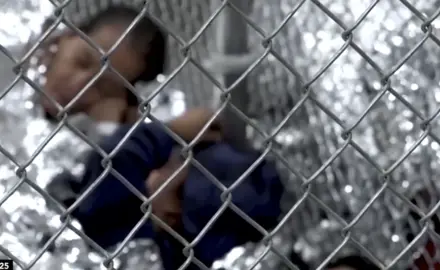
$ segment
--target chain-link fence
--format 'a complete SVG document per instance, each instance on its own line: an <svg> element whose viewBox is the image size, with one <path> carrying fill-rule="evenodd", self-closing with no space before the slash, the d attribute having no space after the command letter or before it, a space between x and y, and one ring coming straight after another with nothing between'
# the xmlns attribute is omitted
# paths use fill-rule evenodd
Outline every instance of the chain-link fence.
<svg viewBox="0 0 440 270"><path fill-rule="evenodd" d="M172 0L166 1L133 1L140 14L156 21L169 36L170 53L168 71L143 97L140 108L143 118L149 118L170 133L151 111L153 98L172 87L184 91L188 106L215 104L216 114L226 113L232 134L243 144L244 131L250 142L263 153L257 161L268 158L275 160L284 179L286 194L282 201L285 213L275 228L265 231L232 204L229 196L258 165L254 164L230 187L222 186L222 207L193 241L189 242L151 213L151 199L136 193L143 201L144 216L117 248L110 253L101 248L74 225L70 215L96 185L91 186L69 209L59 208L53 216L62 222L35 252L20 257L17 245L0 243L0 252L13 259L18 267L29 270L42 260L64 231L72 231L84 242L98 250L106 268L116 267L112 261L120 257L130 257L130 241L136 231L148 220L153 220L184 246L183 253L188 259L181 269L191 262L205 268L191 251L224 209L231 209L262 233L260 245L246 246L240 257L216 262L227 269L257 269L297 268L288 260L291 253L296 252L316 269L324 269L331 260L354 252L368 258L383 269L434 269L440 261L437 243L439 239L436 217L440 205L437 179L440 174L438 169L439 147L437 116L439 111L438 56L437 17L440 11L437 1L282 1L235 1ZM17 119L13 112L4 116L4 138L0 150L9 162L8 170L16 173L11 176L5 171L5 180L9 181L2 193L0 206L4 206L24 185L47 203L58 205L35 180L42 175L33 173L32 166L61 129L67 127L77 135L82 133L69 122L67 109L60 108L59 124L22 159L13 132L9 130ZM5 100L14 93L17 84L24 81L38 95L45 94L34 76L30 77L26 69L44 42L54 35L60 23L79 33L76 23L109 5L108 1L72 1L54 2L53 22L43 34L34 39L22 57L16 57L4 45L0 47L15 74L15 79L0 95ZM95 180L100 183L107 173L116 174L112 167L112 159L130 138L125 136L112 153L103 153L87 136L79 136L88 146L101 153L105 172ZM195 142L184 143L179 140L185 150L187 164L202 166L190 154ZM9 214L11 220L0 224L6 228L24 221ZM132 192L129 180L118 177L120 181ZM102 71L112 65L107 61L103 61ZM206 179L217 185L219 181L211 176ZM102 59L107 59L110 52L101 52ZM23 95L14 97L18 104ZM421 257L426 268L417 262Z"/></svg>

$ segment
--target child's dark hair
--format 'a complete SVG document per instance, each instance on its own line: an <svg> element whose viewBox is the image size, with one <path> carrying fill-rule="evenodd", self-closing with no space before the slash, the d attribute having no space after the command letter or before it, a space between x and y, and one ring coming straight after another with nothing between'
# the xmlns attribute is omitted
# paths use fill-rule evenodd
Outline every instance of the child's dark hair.
<svg viewBox="0 0 440 270"><path fill-rule="evenodd" d="M147 52L145 58L145 62L148 62L144 71L130 83L134 84L138 82L148 82L152 81L160 74L164 72L166 59L166 37L156 24L146 17L143 17L133 28L129 33L127 37L133 44L136 48L141 50L145 49ZM104 25L122 23L128 27L138 15L138 10L122 5L113 5L100 12L90 20L80 25L79 29L87 34L95 30ZM136 106L138 103L137 97L129 92L127 101L130 106Z"/></svg>
<svg viewBox="0 0 440 270"><path fill-rule="evenodd" d="M342 267L343 266L350 267L356 270L380 270L380 268L364 257L356 255L351 255L339 259L329 264L327 267L330 268Z"/></svg>

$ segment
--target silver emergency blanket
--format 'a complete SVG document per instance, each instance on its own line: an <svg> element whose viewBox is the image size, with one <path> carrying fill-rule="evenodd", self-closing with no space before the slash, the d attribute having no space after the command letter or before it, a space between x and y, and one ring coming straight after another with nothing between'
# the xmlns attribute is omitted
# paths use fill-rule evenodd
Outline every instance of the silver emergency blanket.
<svg viewBox="0 0 440 270"><path fill-rule="evenodd" d="M308 0L281 30L273 41L277 52L289 63L299 70L306 80L314 76L344 44L341 28ZM0 245L21 260L28 263L37 256L47 240L62 226L55 212L51 211L41 195L24 183L0 208ZM378 75L354 50L348 49L312 86L318 100L343 121L349 125L360 118L381 87ZM385 94L377 105L353 131L353 140L383 168L388 168L420 138L420 122L408 108L393 95ZM349 223L358 214L380 188L383 179L375 168L352 148L348 147L312 185L313 194ZM308 101L288 122L277 138L282 154L292 167L310 176L343 144L341 127L319 108ZM379 3L354 33L354 41L385 70L395 64L422 39L421 22L409 9L396 1L386 0ZM286 257L292 250L317 267L343 240L340 231L343 226L334 219L321 215L323 209L312 201L306 200L272 239L273 246ZM54 128L42 119L38 108L34 103L34 90L20 83L0 101L1 146L20 163L27 161ZM249 115L258 120L260 127L270 131L301 98L300 82L270 55L250 76L249 89L251 100ZM407 244L402 222L408 219L408 208L406 204L387 192L373 204L351 231L358 241L384 263L389 263ZM394 90L425 116L432 115L439 106L438 63L438 49L434 43L428 41L418 51L391 79ZM19 55L20 47L33 34L52 9L49 1L17 1L0 1L0 20L9 24L0 23L0 43ZM51 178L63 168L71 168L74 173L81 173L80 155L88 147L67 130L62 130L34 160L27 170L26 177L43 188ZM439 145L426 138L422 144L404 161L392 175L393 188L410 198L423 187L429 187L435 198L437 184L433 182L439 175L438 161ZM54 246L39 259L33 269L100 269L100 257L88 249L83 241L70 230L66 230L59 238ZM156 245L146 240L129 244L116 265L128 270L134 269L161 269ZM279 26L298 1L273 0L254 2L251 18L269 33ZM266 246L250 244L236 249L214 264L214 268L246 269L258 260ZM348 25L353 25L355 21L368 6L366 2L357 0L331 1L320 1ZM280 162L280 170L285 178L287 192L282 204L287 212L303 194L301 180L293 176ZM200 74L192 73L191 80L177 82L186 93L185 100L206 99L207 84ZM1 162L0 194L4 195L20 181L10 160L2 155ZM169 90L171 104L154 106L166 117L183 108L182 92ZM2 55L0 59L0 85L3 89L13 80L12 63ZM281 269L283 260L270 251L259 265L263 269ZM200 20L206 19L210 11L202 0L189 13ZM421 11L432 12L438 5L437 1L425 0L412 3ZM251 30L251 50L260 51L261 37ZM203 42L197 51L204 55L212 46ZM186 9L192 5L169 5L169 9ZM163 16L164 21L172 17L171 12ZM353 251L349 247L337 256ZM255 146L262 146L256 137Z"/></svg>
<svg viewBox="0 0 440 270"><path fill-rule="evenodd" d="M342 37L343 30L311 1L307 1L273 39L276 50L290 64L298 70L306 82L318 73L344 45ZM387 169L410 149L422 135L421 119L394 95L385 94L381 99L352 132L353 139L371 159L382 168ZM354 49L347 49L312 86L318 100L348 127L361 117L382 87L379 76ZM353 41L384 70L392 68L423 39L422 21L399 1L380 1L354 32ZM328 206L348 223L363 209L380 189L384 181L377 169L352 147L348 147L314 182L312 189L324 204ZM293 115L278 138L282 151L291 166L300 171L307 177L312 176L344 143L341 135L343 130L337 122L309 101ZM408 233L417 234L421 229L415 225L410 232L404 227L405 223L417 224L417 221L408 216L409 206L390 192L386 192L373 203L350 231L353 237L372 253L368 254L351 245L346 245L333 259L349 254L372 255L387 266L408 244L406 237ZM306 200L272 239L273 247L288 257L292 249L317 268L344 240L341 230L345 227L330 215L322 219L322 208L314 201ZM435 55L439 48L429 40L390 78L394 90L425 117L433 115L439 107L438 59ZM251 81L255 114L270 129L274 123L279 123L301 98L303 93L300 82L274 59L269 58ZM391 175L392 188L412 200L418 191L428 189L429 196L425 202L431 200L424 210L431 209L438 200L438 183L434 182L439 172L438 166L439 144L428 137ZM253 14L260 27L270 32L277 28L300 1L275 0L270 3L255 0ZM252 245L237 249L216 264L218 268L231 269L246 269L258 261L268 245ZM350 28L357 20L372 2L354 1L319 1ZM280 166L289 178L286 186L291 192L285 199L286 209L290 209L305 192L300 179ZM270 251L256 269L281 269L284 264L278 255ZM420 11L429 14L438 7L438 1L410 2ZM396 269L404 269L413 258L409 253L397 265ZM256 34L250 44L258 43L259 38ZM438 124L434 121L431 128L438 131ZM434 22L434 34L438 31Z"/></svg>

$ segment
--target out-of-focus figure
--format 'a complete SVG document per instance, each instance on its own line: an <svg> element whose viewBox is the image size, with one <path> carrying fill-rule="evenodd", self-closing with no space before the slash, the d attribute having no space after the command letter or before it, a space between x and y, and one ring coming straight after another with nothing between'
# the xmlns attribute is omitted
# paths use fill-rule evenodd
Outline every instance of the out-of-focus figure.
<svg viewBox="0 0 440 270"><path fill-rule="evenodd" d="M189 269L199 269L198 262L209 266L236 246L252 241L259 241L264 235L251 224L253 220L266 230L276 227L280 213L280 201L283 188L274 164L264 159L244 178L240 177L259 159L261 153L252 151L243 152L236 149L222 139L225 131L221 129L221 121L215 121L199 143L192 149L194 157L211 175L189 164L152 202L152 211L177 233L191 243L215 215L216 221L193 248L195 257L198 261L193 260ZM89 152L84 160L85 172L79 179L66 172L56 177L48 188L48 192L67 207L75 206L72 214L81 224L85 233L96 243L105 248L111 248L126 238L144 214L140 209L144 199L159 189L169 177L183 162L177 151L179 145L166 133L161 125L154 123L141 123L111 159L104 164L102 155L96 152ZM85 113L98 124L112 127L98 141L99 146L107 153L111 152L125 136L137 119L137 101L120 78L108 69L82 96L74 100L82 88L86 86L99 71L102 63L98 53L77 33L65 32L52 41L53 51L49 47L43 58L47 65L45 92L64 107L74 101L69 113ZM110 66L131 83L153 80L163 70L165 55L165 37L150 20L143 18L133 29L109 57ZM112 6L78 28L105 52L109 50L138 15L137 11L122 6ZM134 238L152 238L160 248L165 270L176 270L187 260L183 253L184 246L149 218L135 234ZM214 113L204 109L193 109L164 125L188 142L193 140ZM49 116L57 116L57 107L47 99L42 99L42 105ZM99 178L103 178L94 190L75 204L80 197ZM221 185L234 188L227 192L211 181L210 175L215 177ZM231 206L221 211L223 205ZM241 183L235 186L235 182L240 179ZM231 209L238 208L238 212Z"/></svg>

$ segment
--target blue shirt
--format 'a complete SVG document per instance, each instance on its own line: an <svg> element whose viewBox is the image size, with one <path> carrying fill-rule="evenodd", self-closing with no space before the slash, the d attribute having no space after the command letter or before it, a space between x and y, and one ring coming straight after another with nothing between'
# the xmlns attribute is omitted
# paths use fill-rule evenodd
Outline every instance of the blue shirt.
<svg viewBox="0 0 440 270"><path fill-rule="evenodd" d="M130 191L112 174L108 174L92 193L88 196L72 214L78 219L87 235L104 248L108 248L122 241L143 215L140 209L142 201ZM159 126L152 124L140 125L111 161L113 169L126 179L143 194L148 194L145 185L145 181L151 171L165 164L175 144L174 140ZM274 165L268 161L263 161L231 194L233 203L256 222L266 229L270 229L276 226L280 213L280 200L283 190L282 185ZM221 192L204 174L194 167L191 167L182 189L182 226L178 231L189 243L198 235L207 223L221 207L223 203L220 197ZM234 247L251 241L255 242L261 239L262 235L246 221L228 208L219 218L194 248L194 256L208 267L216 260L221 258ZM260 155L256 152L239 152L227 143L216 143L209 145L198 145L194 156L208 171L227 187L234 183L254 162ZM182 252L183 246L166 232L159 233L154 231L149 220L137 233L135 238L151 238L159 245L165 270L177 270L186 259ZM94 152L87 157L86 170L80 185L71 187L79 194L103 173L102 158L98 153ZM101 146L107 153L111 152L130 128L122 126L116 133L104 140ZM195 264L187 269L199 269Z"/></svg>

